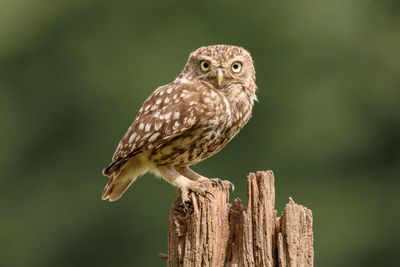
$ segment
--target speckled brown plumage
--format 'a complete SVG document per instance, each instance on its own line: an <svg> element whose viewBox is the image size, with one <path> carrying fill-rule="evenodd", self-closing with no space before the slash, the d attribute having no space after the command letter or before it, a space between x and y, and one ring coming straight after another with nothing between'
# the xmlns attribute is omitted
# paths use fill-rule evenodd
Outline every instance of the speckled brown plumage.
<svg viewBox="0 0 400 267"><path fill-rule="evenodd" d="M102 195L102 199L117 200L139 175L149 171L159 175L169 182L181 188L183 201L187 201L187 191L191 190L204 194L202 183L208 180L204 177L191 171L188 167L209 157L221 150L238 132L250 119L256 91L255 74L252 58L246 50L240 47L224 45L200 47L190 55L188 61L180 75L171 83L160 87L153 92L144 103L140 109L135 120L121 140L114 154L112 163L103 170L103 174L111 177Z"/></svg>

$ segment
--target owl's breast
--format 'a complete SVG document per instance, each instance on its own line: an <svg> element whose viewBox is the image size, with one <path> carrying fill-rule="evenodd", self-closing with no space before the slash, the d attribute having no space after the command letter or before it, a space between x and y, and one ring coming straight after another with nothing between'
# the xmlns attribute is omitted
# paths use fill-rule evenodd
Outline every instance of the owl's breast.
<svg viewBox="0 0 400 267"><path fill-rule="evenodd" d="M213 155L219 151L235 136L251 117L252 103L244 101L230 102L223 99L221 101L215 102L213 106L209 106L206 111L206 106L198 106L204 110L196 114L197 122L193 127L182 134L173 138L163 145L150 153L150 160L159 165L193 165Z"/></svg>

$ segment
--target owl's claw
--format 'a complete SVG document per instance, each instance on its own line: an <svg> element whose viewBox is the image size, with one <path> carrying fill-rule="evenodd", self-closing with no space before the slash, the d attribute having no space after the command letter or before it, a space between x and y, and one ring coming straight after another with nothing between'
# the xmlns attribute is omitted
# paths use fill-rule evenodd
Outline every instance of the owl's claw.
<svg viewBox="0 0 400 267"><path fill-rule="evenodd" d="M208 195L212 196L215 200L215 196L209 191L205 189L208 188L200 182L193 182L189 184L180 188L181 192L181 196L183 204L185 205L185 203L190 202L188 194L189 194L189 190L193 192L195 192L204 197L205 197L210 200L210 198L208 198Z"/></svg>
<svg viewBox="0 0 400 267"><path fill-rule="evenodd" d="M225 190L225 186L221 179L217 178L210 178L210 182L211 181L221 186L223 190Z"/></svg>
<svg viewBox="0 0 400 267"><path fill-rule="evenodd" d="M225 181L228 182L232 191L232 193L235 189L235 185L231 182L227 180Z"/></svg>
<svg viewBox="0 0 400 267"><path fill-rule="evenodd" d="M227 183L230 188L231 188L233 192L235 188L235 187L233 183L227 180L222 181L221 179L217 178L211 178L210 180L215 183L221 186L224 191L226 187L225 183Z"/></svg>
<svg viewBox="0 0 400 267"><path fill-rule="evenodd" d="M215 198L215 196L209 191L207 190L203 191L207 194L211 195L213 198L214 200ZM208 196L206 195L204 196L208 198Z"/></svg>

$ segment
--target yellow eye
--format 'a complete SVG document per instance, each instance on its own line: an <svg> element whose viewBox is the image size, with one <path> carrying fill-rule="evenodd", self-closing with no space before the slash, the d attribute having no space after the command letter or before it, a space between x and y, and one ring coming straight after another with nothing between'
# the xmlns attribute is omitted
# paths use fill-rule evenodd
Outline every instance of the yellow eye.
<svg viewBox="0 0 400 267"><path fill-rule="evenodd" d="M210 62L206 60L202 60L200 63L200 67L202 71L206 72L209 71L210 67Z"/></svg>
<svg viewBox="0 0 400 267"><path fill-rule="evenodd" d="M231 65L233 66L231 67L233 72L238 73L241 71L242 67L242 63L240 62L235 62Z"/></svg>

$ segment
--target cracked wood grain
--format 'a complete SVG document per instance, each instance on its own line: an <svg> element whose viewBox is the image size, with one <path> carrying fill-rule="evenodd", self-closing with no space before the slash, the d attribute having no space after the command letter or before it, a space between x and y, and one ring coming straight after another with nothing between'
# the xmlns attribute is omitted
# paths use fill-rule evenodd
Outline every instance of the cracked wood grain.
<svg viewBox="0 0 400 267"><path fill-rule="evenodd" d="M275 197L274 176L272 171L260 171L256 173L250 173L247 178L247 194L248 202L245 206L240 199L234 199L233 204L229 204L229 189L210 184L209 190L216 198L208 198L192 193L190 195L191 203L184 206L179 196L171 207L169 223L167 266L209 266L213 267L228 266L259 266L306 267L313 266L314 253L313 248L312 214L310 210L296 203L290 198L280 218L278 218L275 208Z"/></svg>

